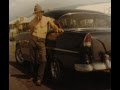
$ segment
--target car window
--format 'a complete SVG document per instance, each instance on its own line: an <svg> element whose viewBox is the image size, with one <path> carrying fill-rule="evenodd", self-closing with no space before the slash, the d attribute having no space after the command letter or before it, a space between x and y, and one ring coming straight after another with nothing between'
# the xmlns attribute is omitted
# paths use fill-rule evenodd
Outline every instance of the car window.
<svg viewBox="0 0 120 90"><path fill-rule="evenodd" d="M95 14L89 13L91 14L85 13L80 14L82 13L80 13L76 13L78 14L67 14L63 16L59 19L59 21L62 26L62 28L69 28L67 29L72 28L109 28L111 25L110 21L110 17L106 15Z"/></svg>

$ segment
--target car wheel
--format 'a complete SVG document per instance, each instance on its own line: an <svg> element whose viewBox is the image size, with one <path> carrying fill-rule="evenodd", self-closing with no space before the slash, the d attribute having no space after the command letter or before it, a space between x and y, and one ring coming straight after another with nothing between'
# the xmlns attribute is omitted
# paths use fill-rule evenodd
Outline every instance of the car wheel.
<svg viewBox="0 0 120 90"><path fill-rule="evenodd" d="M17 47L16 48L15 55L16 61L18 64L22 64L24 61L24 57L23 59L22 54L20 46L19 46Z"/></svg>
<svg viewBox="0 0 120 90"><path fill-rule="evenodd" d="M60 82L62 80L63 76L63 72L62 65L58 59L55 58L54 57L52 61L51 59L50 67L50 71L52 79L56 82Z"/></svg>

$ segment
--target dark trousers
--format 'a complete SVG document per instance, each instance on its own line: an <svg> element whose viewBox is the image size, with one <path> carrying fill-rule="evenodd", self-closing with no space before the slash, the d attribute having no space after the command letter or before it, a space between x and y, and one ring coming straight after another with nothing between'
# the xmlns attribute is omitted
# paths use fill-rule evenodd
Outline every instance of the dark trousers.
<svg viewBox="0 0 120 90"><path fill-rule="evenodd" d="M46 50L45 43L45 39L43 39L33 36L32 39L36 47L37 51L36 56L37 54L37 58L36 58L34 63L31 64L31 68L32 67L31 69L34 71L32 72L34 77L38 80L42 80L44 75L45 68L47 59L46 58Z"/></svg>

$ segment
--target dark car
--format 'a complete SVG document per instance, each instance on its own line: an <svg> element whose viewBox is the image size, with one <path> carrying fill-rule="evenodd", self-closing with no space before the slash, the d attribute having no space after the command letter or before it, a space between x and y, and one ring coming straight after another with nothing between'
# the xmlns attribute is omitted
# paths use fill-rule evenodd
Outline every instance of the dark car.
<svg viewBox="0 0 120 90"><path fill-rule="evenodd" d="M47 62L46 69L49 75L55 80L59 80L62 76L65 69L73 70L79 72L84 72L101 71L110 70L111 68L111 18L110 16L103 13L93 11L83 10L53 10L55 11L51 11L44 13L45 16L49 16L55 19L55 23L60 27L64 29L65 32L63 33L48 32L46 41L47 57ZM38 51L34 44L30 42L31 39L29 31L17 35L16 40L16 53L15 51L16 61L19 63L23 63L24 61L28 61L32 62L33 60L38 59ZM51 30L51 27L50 29L48 25L48 29Z"/></svg>

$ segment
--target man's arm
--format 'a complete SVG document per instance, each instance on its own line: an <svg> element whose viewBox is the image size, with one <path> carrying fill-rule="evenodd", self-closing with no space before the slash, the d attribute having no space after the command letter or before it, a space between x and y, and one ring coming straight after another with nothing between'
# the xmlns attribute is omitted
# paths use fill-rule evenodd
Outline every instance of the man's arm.
<svg viewBox="0 0 120 90"><path fill-rule="evenodd" d="M51 18L48 22L50 26L54 31L55 32L64 32L64 30L60 28L56 25L52 19Z"/></svg>

